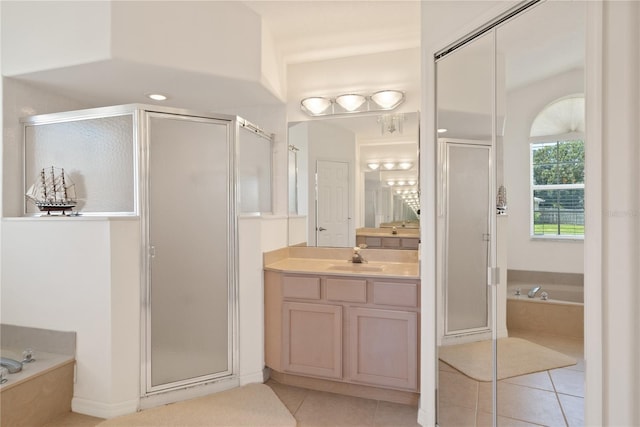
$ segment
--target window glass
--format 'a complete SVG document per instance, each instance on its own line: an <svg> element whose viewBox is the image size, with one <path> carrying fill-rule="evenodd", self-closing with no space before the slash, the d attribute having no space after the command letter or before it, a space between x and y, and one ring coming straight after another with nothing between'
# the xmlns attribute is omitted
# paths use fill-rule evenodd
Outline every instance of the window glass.
<svg viewBox="0 0 640 427"><path fill-rule="evenodd" d="M543 236L553 236L582 237L584 233L584 141L579 139L535 143L531 143L532 221L531 233L534 237Z"/></svg>

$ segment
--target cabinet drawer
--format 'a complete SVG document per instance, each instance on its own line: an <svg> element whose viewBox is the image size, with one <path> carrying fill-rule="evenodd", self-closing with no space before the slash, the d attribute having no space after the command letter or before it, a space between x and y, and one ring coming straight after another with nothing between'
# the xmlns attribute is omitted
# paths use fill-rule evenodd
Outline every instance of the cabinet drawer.
<svg viewBox="0 0 640 427"><path fill-rule="evenodd" d="M320 299L320 279L316 277L285 276L283 279L283 298L296 298L318 300Z"/></svg>
<svg viewBox="0 0 640 427"><path fill-rule="evenodd" d="M373 300L374 304L399 306L404 307L418 307L418 291L416 283L405 283L383 282L373 282Z"/></svg>
<svg viewBox="0 0 640 427"><path fill-rule="evenodd" d="M342 279L328 278L326 281L326 299L332 301L338 301L353 302L366 303L366 285L367 283L365 279Z"/></svg>
<svg viewBox="0 0 640 427"><path fill-rule="evenodd" d="M413 249L417 249L419 244L419 239L417 238L402 238L401 241L401 246L402 248Z"/></svg>
<svg viewBox="0 0 640 427"><path fill-rule="evenodd" d="M381 240L383 240L379 237L366 237L365 239L365 243L370 247L379 247L382 245Z"/></svg>
<svg viewBox="0 0 640 427"><path fill-rule="evenodd" d="M382 239L382 246L385 248L399 248L400 246L400 238L396 237L387 237Z"/></svg>

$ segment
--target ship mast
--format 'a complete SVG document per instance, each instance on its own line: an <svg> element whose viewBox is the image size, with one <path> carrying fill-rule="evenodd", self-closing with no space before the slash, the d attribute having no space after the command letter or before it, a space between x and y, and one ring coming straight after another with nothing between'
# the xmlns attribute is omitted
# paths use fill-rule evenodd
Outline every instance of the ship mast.
<svg viewBox="0 0 640 427"><path fill-rule="evenodd" d="M41 171L41 179L43 195L44 200L46 200L48 199L47 194L47 190L45 173L45 169L43 168Z"/></svg>
<svg viewBox="0 0 640 427"><path fill-rule="evenodd" d="M64 201L66 202L68 200L67 189L65 181L64 168L62 168L61 171L61 181L63 192Z"/></svg>
<svg viewBox="0 0 640 427"><path fill-rule="evenodd" d="M53 200L56 201L57 201L57 195L58 189L56 188L56 184L54 168L52 165L51 170L51 179L53 191Z"/></svg>

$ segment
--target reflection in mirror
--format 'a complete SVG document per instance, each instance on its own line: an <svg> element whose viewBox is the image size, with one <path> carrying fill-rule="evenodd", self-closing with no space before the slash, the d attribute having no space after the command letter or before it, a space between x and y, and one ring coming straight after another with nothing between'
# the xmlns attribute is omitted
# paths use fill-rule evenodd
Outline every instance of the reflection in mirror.
<svg viewBox="0 0 640 427"><path fill-rule="evenodd" d="M450 411L458 403L457 384L475 379L477 383L532 373L520 359L509 358L508 343L500 338L526 337L533 342L538 334L553 333L534 325L528 330L535 306L545 310L543 305L530 302L525 291L523 300L507 290L507 269L543 275L549 271L560 271L576 259L580 265L570 268L582 269L583 257L571 254L582 249L578 244L566 245L555 239L544 243L530 239L536 218L531 165L533 159L531 129L537 115L555 101L579 98L584 86L584 5L579 2L545 2L529 9L436 61L437 127L446 130L438 134L439 169L438 178L438 258L437 310L439 358L450 366L441 363L438 375L438 426L460 425L459 411ZM533 423L554 423L512 408L527 406L533 395L523 394L520 402L511 398L499 400L478 399L477 410L495 416L507 416ZM583 128L576 112L553 116L553 137L574 135ZM500 185L508 187L508 215L497 214L495 197L488 197ZM500 278L496 286L487 286L487 265L499 268ZM481 418L472 417L465 425L476 425ZM553 405L544 406L546 414L552 410ZM493 385L494 397L499 396L494 381ZM472 359L475 367L463 366ZM517 374L508 369L518 366ZM494 151L487 156L483 153L488 149ZM583 183L571 183L564 186L577 186ZM487 360L483 367L477 360ZM477 368L485 369L485 376Z"/></svg>
<svg viewBox="0 0 640 427"><path fill-rule="evenodd" d="M295 171L291 151L289 167L289 245L348 247L367 244L355 236L359 234L384 233L391 237L397 234L415 234L416 247L419 232L418 143L418 113L384 115L368 115L327 118L291 123L289 127L289 144L297 149L295 153L297 164ZM397 247L390 237L385 247ZM407 239L405 250L414 244ZM402 248L402 242L398 240L398 248ZM292 205L297 200L297 208Z"/></svg>

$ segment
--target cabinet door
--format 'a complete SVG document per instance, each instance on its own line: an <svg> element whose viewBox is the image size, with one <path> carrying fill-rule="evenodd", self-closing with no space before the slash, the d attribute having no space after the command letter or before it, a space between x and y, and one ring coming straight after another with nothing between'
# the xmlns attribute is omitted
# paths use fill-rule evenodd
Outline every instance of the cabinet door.
<svg viewBox="0 0 640 427"><path fill-rule="evenodd" d="M349 338L350 372L349 376L351 380L372 385L383 386L413 390L417 390L417 326L418 314L414 312L407 312L360 308L350 308L349 313Z"/></svg>
<svg viewBox="0 0 640 427"><path fill-rule="evenodd" d="M287 302L283 302L283 369L288 372L331 378L342 378L342 306Z"/></svg>

